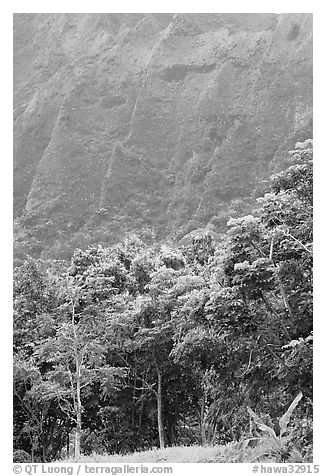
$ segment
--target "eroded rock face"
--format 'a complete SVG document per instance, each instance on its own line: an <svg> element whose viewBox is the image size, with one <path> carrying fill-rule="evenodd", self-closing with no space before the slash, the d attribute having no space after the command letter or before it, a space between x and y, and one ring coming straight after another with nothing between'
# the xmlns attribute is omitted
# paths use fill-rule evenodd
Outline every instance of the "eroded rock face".
<svg viewBox="0 0 326 476"><path fill-rule="evenodd" d="M182 227L186 230L205 224L224 213L233 201L252 198L274 163L282 158L282 154L296 142L312 136L312 15L305 14L16 14L14 21L14 115L15 119L14 162L15 214L23 219L51 223L53 237L57 231L65 233L95 227L114 230L113 236L119 236L127 231L150 227L161 237Z"/></svg>

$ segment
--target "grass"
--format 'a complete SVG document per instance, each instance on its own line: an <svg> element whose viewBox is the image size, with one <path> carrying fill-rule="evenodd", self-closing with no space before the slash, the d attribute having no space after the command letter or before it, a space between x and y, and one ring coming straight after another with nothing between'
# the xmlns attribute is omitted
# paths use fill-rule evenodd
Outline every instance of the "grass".
<svg viewBox="0 0 326 476"><path fill-rule="evenodd" d="M290 454L282 454L271 442L267 442L258 447L250 449L238 449L234 442L224 446L220 445L216 446L179 446L166 448L163 450L155 449L124 455L95 454L81 457L78 462L89 463L240 463L263 462L302 462L302 458L299 452L294 451ZM75 458L64 459L63 462L77 462Z"/></svg>

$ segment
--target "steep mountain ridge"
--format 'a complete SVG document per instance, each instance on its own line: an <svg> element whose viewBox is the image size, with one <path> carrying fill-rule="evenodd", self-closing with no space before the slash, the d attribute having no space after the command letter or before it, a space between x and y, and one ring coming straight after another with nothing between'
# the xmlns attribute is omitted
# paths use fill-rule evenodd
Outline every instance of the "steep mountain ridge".
<svg viewBox="0 0 326 476"><path fill-rule="evenodd" d="M209 222L218 228L224 225L226 218L238 204L252 201L276 162L281 161L285 150L312 134L312 15L306 14L16 14L14 24L14 107L15 111L14 162L15 213L21 223L43 242L40 249L53 245L59 234L66 240L74 233L97 229L101 239L113 240L126 232L150 228L159 238L181 229L181 234Z"/></svg>

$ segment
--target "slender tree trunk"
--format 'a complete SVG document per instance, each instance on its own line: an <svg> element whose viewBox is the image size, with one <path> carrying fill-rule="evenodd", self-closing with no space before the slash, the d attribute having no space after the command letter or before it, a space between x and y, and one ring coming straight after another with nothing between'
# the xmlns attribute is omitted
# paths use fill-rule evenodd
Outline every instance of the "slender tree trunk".
<svg viewBox="0 0 326 476"><path fill-rule="evenodd" d="M139 417L138 422L138 430L139 434L141 432L142 422L143 409L144 407L144 402L142 401L140 409Z"/></svg>
<svg viewBox="0 0 326 476"><path fill-rule="evenodd" d="M75 444L75 459L80 459L80 443L82 427L81 414L82 414L81 393L81 364L77 346L77 338L75 318L75 304L72 300L72 322L74 337L74 353L76 368L76 378L75 411L76 421Z"/></svg>
<svg viewBox="0 0 326 476"><path fill-rule="evenodd" d="M67 458L69 458L70 454L70 436L68 431L67 436L66 450L67 452Z"/></svg>
<svg viewBox="0 0 326 476"><path fill-rule="evenodd" d="M42 442L42 456L43 462L46 462L47 461L47 457L45 445Z"/></svg>
<svg viewBox="0 0 326 476"><path fill-rule="evenodd" d="M75 446L75 457L77 460L80 456L80 443L82 427L82 423L81 419L82 409L80 393L80 375L79 368L77 373L76 392L76 425Z"/></svg>
<svg viewBox="0 0 326 476"><path fill-rule="evenodd" d="M80 457L80 448L81 430L81 415L82 414L78 413L77 418L76 430L75 437L75 459L79 459Z"/></svg>
<svg viewBox="0 0 326 476"><path fill-rule="evenodd" d="M165 445L164 440L164 434L162 418L162 376L160 371L158 367L157 368L158 381L157 402L157 411L158 429L159 437L160 449L164 449Z"/></svg>
<svg viewBox="0 0 326 476"><path fill-rule="evenodd" d="M200 420L201 438L201 443L203 446L207 444L206 436L205 423L205 408L206 400L205 396L203 396L200 409Z"/></svg>
<svg viewBox="0 0 326 476"><path fill-rule="evenodd" d="M176 420L175 416L176 412L168 419L167 423L168 431L168 444L171 446L175 445L176 441Z"/></svg>
<svg viewBox="0 0 326 476"><path fill-rule="evenodd" d="M31 459L32 461L30 462L34 463L35 461L35 439L34 434L31 438L32 447L31 450Z"/></svg>
<svg viewBox="0 0 326 476"><path fill-rule="evenodd" d="M294 321L294 314L289 302L287 294L284 286L279 274L279 267L274 260L273 256L274 236L273 236L270 247L270 250L269 257L273 264L275 269L275 275L278 286L282 297L285 308L287 309L292 321Z"/></svg>
<svg viewBox="0 0 326 476"><path fill-rule="evenodd" d="M140 399L141 397L141 403L139 416L138 423L138 431L140 434L141 430L142 422L142 418L144 406L144 399L143 399L145 383L145 372L143 372L142 377L142 385L141 394Z"/></svg>
<svg viewBox="0 0 326 476"><path fill-rule="evenodd" d="M133 395L133 399L132 414L132 424L133 428L135 424L135 406L136 392L136 384L137 382L136 377L136 373L134 377Z"/></svg>
<svg viewBox="0 0 326 476"><path fill-rule="evenodd" d="M217 425L215 425L214 428L210 441L211 446L213 444L214 444L216 438L217 430Z"/></svg>

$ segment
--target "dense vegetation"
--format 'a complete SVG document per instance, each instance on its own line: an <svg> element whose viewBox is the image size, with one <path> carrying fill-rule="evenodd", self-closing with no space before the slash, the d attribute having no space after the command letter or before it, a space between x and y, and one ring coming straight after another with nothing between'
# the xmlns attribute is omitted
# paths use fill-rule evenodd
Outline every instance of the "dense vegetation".
<svg viewBox="0 0 326 476"><path fill-rule="evenodd" d="M113 246L76 249L70 263L29 258L14 271L14 436L15 458L49 461L75 454L106 453L123 453L155 447L198 444L220 444L242 440L256 432L247 410L248 405L278 434L277 420L301 390L303 397L293 415L282 450L283 461L295 450L302 460L308 461L312 453L312 140L298 143L290 155L291 165L284 171L272 177L270 191L257 201L259 206L251 215L229 220L227 235L217 242L208 231L194 237L191 243L181 246L166 244L147 245L134 235Z"/></svg>

